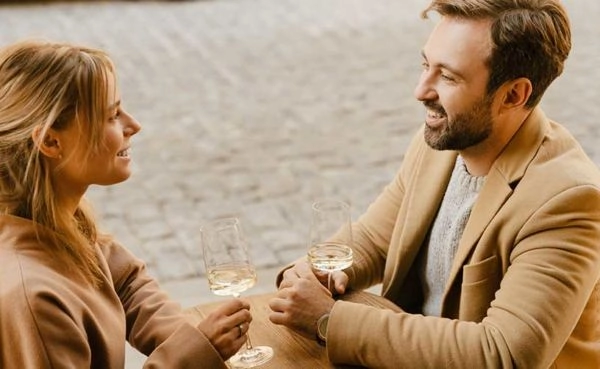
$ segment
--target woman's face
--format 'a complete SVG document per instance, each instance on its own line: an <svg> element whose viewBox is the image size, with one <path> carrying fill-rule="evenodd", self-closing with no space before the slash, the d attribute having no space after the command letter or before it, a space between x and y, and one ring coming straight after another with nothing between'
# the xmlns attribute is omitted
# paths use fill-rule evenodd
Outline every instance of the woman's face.
<svg viewBox="0 0 600 369"><path fill-rule="evenodd" d="M121 182L129 178L131 173L130 138L141 129L140 124L130 115L126 113L121 105L120 97L113 74L109 74L107 107L109 119L101 123L99 147L88 155L87 138L83 136L87 134L78 124L73 124L66 129L57 132L61 150L60 168L55 179L59 189L66 190L65 194L82 196L90 185L94 184L101 185L109 185Z"/></svg>

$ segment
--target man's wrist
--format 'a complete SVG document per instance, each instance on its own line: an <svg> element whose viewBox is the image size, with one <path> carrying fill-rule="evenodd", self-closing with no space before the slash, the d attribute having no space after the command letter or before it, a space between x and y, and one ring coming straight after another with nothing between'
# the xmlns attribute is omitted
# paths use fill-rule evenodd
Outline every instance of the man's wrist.
<svg viewBox="0 0 600 369"><path fill-rule="evenodd" d="M316 327L316 339L319 344L323 346L326 346L327 338L327 332L329 316L329 313L325 313L317 320Z"/></svg>

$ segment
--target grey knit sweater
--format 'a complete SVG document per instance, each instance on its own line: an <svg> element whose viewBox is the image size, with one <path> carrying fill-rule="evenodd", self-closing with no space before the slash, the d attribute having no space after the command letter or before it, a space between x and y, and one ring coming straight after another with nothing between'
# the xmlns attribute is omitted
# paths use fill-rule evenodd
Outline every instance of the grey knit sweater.
<svg viewBox="0 0 600 369"><path fill-rule="evenodd" d="M428 240L421 252L419 270L424 296L423 315L440 316L441 312L441 303L444 291L458 245L471 211L473 205L486 177L476 177L469 174L460 155L457 160L449 183L443 198L441 205L430 232Z"/></svg>

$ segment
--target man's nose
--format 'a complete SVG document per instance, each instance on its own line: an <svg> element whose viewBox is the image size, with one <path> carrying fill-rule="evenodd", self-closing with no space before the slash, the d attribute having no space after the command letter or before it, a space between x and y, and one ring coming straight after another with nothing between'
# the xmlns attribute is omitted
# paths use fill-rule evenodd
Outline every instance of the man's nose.
<svg viewBox="0 0 600 369"><path fill-rule="evenodd" d="M431 75L426 71L424 71L421 76L414 90L414 95L417 100L422 101L426 101L437 100L438 96L437 92L433 83Z"/></svg>

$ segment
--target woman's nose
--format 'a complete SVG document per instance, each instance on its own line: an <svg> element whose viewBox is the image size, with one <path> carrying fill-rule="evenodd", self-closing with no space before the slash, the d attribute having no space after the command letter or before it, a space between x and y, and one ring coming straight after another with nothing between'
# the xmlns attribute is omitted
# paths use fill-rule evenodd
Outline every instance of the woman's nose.
<svg viewBox="0 0 600 369"><path fill-rule="evenodd" d="M141 124L132 116L126 113L126 117L124 126L124 130L126 134L126 135L131 136L135 134L141 130Z"/></svg>

